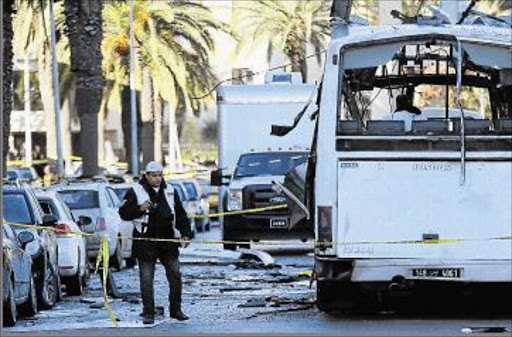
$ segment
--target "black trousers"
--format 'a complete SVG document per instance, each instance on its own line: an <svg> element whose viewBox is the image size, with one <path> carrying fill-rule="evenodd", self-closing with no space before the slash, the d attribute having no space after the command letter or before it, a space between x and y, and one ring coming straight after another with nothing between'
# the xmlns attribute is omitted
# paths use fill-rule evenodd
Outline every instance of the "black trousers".
<svg viewBox="0 0 512 337"><path fill-rule="evenodd" d="M171 254L160 253L153 260L149 259L138 259L140 275L140 285L143 307L143 314L148 315L154 315L155 311L154 298L154 282L155 266L158 259L164 267L169 286L169 309L171 313L181 310L182 282L178 257Z"/></svg>

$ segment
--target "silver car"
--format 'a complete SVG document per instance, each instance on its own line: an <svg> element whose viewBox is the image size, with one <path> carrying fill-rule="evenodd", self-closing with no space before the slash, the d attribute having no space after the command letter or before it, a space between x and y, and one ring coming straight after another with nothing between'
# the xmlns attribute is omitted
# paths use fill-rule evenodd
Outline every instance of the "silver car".
<svg viewBox="0 0 512 337"><path fill-rule="evenodd" d="M58 223L55 228L57 232L58 256L59 272L62 281L66 287L66 291L68 295L81 295L90 275L86 247L86 240L84 236L72 233L81 232L79 224L77 224L69 208L57 191L47 191L37 190L36 196L45 214L55 214L59 219Z"/></svg>
<svg viewBox="0 0 512 337"><path fill-rule="evenodd" d="M84 232L93 234L86 236L87 255L89 259L95 260L100 249L102 236L107 235L109 247L110 265L116 270L121 270L123 266L123 259L131 257L131 231L129 228L130 224L122 220L118 213L118 209L121 204L121 202L112 188L107 182L101 181L75 181L61 183L50 188L52 190L56 190L70 208L75 219L79 219L81 225L80 229ZM87 221L89 217L91 222Z"/></svg>

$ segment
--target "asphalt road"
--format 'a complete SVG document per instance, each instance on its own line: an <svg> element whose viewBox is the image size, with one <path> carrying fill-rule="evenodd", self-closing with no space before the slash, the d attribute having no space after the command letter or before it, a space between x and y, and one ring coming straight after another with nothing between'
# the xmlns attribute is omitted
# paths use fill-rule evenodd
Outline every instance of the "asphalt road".
<svg viewBox="0 0 512 337"><path fill-rule="evenodd" d="M384 312L368 315L324 314L314 306L315 284L310 284L308 273L312 268L314 259L310 250L298 248L308 246L300 243L297 247L289 246L283 248L275 246L268 250L274 258L275 265L267 269L255 264L239 264L230 258L230 254L222 251L220 245L192 245L187 250L212 249L211 256L203 256L182 251L183 299L183 309L192 319L183 323L167 318L159 318L153 326L144 326L138 315L141 309L138 280L138 269L126 269L114 274L116 283L124 298L110 300L120 328L116 329L108 312L102 305L100 280L97 275L93 276L87 295L80 297L67 297L52 310L40 312L35 318L19 321L15 328L4 329L2 333L31 336L47 334L54 335L88 335L92 336L107 335L132 335L234 334L249 333L254 334L363 335L367 336L386 335L428 336L463 335L474 330L469 328L502 327L508 331L492 335L511 336L512 326L511 314L496 316L481 314L470 315L429 313L420 315L407 315ZM155 281L156 304L162 306L167 314L167 288L163 268L158 266ZM219 227L214 227L210 232L198 234L197 240L220 240ZM269 248L256 245L252 248Z"/></svg>

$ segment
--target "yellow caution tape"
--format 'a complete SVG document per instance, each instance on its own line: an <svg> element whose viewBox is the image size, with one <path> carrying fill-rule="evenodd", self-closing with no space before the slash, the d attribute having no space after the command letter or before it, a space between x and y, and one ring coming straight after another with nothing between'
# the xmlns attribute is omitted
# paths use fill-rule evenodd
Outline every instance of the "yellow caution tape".
<svg viewBox="0 0 512 337"><path fill-rule="evenodd" d="M101 263L103 260L103 276L102 280L103 290L103 295L104 303L116 328L119 328L116 317L115 316L108 300L107 291L108 274L109 266L109 255L108 236L103 234L101 242L100 249L97 256L96 263L95 273L97 273L99 269Z"/></svg>
<svg viewBox="0 0 512 337"><path fill-rule="evenodd" d="M64 232L58 229L52 227L23 224L19 224L9 223L10 226L18 227L22 227L38 229L53 231L57 233L67 234L74 235L81 235L86 236L95 235L92 233L83 232L77 231L79 232L72 231L68 232Z"/></svg>
<svg viewBox="0 0 512 337"><path fill-rule="evenodd" d="M280 204L282 205L277 205L259 208L250 209L238 211L234 211L215 213L210 214L206 215L196 215L188 216L188 218L206 218L230 215L234 215L250 213L255 213L278 209L286 208L288 206L285 204Z"/></svg>

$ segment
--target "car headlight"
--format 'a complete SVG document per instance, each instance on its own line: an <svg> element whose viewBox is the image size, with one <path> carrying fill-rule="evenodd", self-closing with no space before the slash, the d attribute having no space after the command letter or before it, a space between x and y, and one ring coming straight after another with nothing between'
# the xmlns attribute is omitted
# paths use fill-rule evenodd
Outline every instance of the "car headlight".
<svg viewBox="0 0 512 337"><path fill-rule="evenodd" d="M227 207L229 211L234 211L241 210L242 208L242 191L240 190L229 190L228 192L228 196Z"/></svg>

